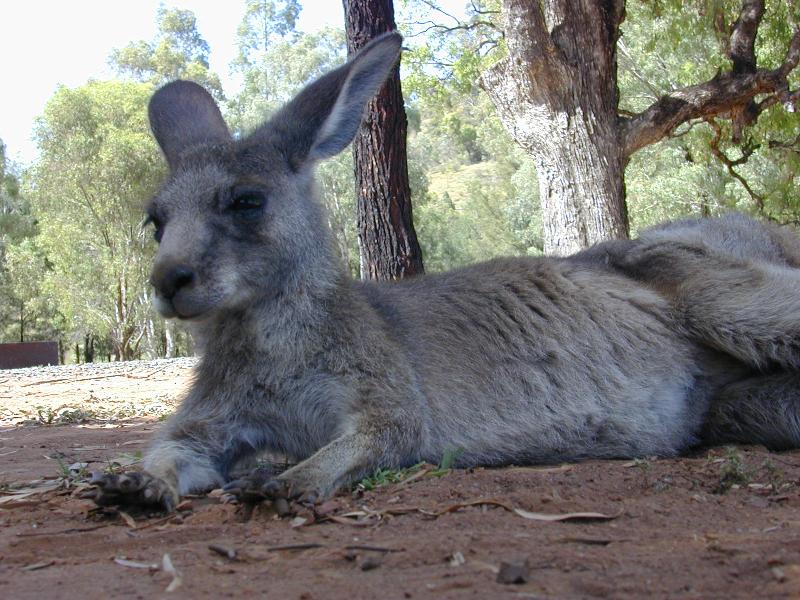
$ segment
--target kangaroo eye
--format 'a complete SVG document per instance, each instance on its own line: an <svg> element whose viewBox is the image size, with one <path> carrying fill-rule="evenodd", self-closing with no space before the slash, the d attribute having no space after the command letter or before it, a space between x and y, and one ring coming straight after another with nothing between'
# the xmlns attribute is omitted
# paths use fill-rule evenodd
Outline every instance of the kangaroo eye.
<svg viewBox="0 0 800 600"><path fill-rule="evenodd" d="M266 202L266 196L264 192L257 189L233 189L231 197L231 201L227 208L230 211L254 211L262 208Z"/></svg>
<svg viewBox="0 0 800 600"><path fill-rule="evenodd" d="M162 221L157 217L151 214L148 214L144 221L142 225L144 227L151 223L154 227L153 236L156 242L160 242L162 238L164 225Z"/></svg>

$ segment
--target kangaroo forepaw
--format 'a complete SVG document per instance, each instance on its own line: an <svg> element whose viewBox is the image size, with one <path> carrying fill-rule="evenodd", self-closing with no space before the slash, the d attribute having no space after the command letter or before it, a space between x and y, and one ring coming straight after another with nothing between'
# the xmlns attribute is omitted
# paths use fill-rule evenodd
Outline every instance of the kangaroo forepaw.
<svg viewBox="0 0 800 600"><path fill-rule="evenodd" d="M134 471L120 474L93 473L90 482L94 487L89 496L98 506L132 506L144 508L157 508L172 512L175 508L177 496L172 487L163 480L147 472Z"/></svg>
<svg viewBox="0 0 800 600"><path fill-rule="evenodd" d="M277 479L274 470L270 468L260 467L255 469L246 475L229 482L224 486L225 491L233 495L241 501L251 503L256 503L264 500L291 499L289 486L284 482Z"/></svg>
<svg viewBox="0 0 800 600"><path fill-rule="evenodd" d="M267 500L273 502L279 513L283 513L289 501L295 501L304 504L312 504L316 502L319 496L314 490L296 485L288 478L276 477L274 470L267 468L257 468L247 475L227 483L224 489L242 502L249 503L257 503Z"/></svg>

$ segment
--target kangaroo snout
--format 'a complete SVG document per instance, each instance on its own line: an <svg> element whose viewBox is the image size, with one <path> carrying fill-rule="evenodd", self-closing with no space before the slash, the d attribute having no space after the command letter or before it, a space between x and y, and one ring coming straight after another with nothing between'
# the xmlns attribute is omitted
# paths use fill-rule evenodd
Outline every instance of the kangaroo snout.
<svg viewBox="0 0 800 600"><path fill-rule="evenodd" d="M174 266L169 266L163 269L154 269L151 279L152 284L160 295L165 299L172 300L181 289L192 285L196 278L195 272L189 267L182 265L176 265Z"/></svg>
<svg viewBox="0 0 800 600"><path fill-rule="evenodd" d="M193 318L205 311L204 302L198 302L198 276L195 270L184 263L156 263L151 274L150 281L154 289L154 302L157 309L164 317Z"/></svg>

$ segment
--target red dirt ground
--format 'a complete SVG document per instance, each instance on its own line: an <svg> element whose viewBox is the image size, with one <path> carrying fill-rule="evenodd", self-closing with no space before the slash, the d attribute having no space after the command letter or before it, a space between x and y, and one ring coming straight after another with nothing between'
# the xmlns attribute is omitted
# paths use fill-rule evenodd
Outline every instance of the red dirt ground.
<svg viewBox="0 0 800 600"><path fill-rule="evenodd" d="M0 597L11 599L145 598L160 597L193 598L258 597L309 600L423 598L800 598L800 451L776 454L757 447L703 450L690 457L672 460L596 461L558 467L460 471L437 477L422 471L413 479L367 491L342 494L312 512L301 512L296 519L278 519L268 505L248 508L226 503L218 496L191 499L176 516L99 513L90 501L79 498L84 488L77 477L63 477L70 465L99 471L112 463L131 464L160 422L152 417L120 421L109 420L107 387L129 399L141 393L143 374L148 376L147 391L170 405L186 380L189 364L167 365L154 375L152 363L113 372L62 370L68 380L71 406L80 406L86 414L47 412L68 425L8 425L0 434ZM52 394L54 373L0 371L0 395L7 424L28 419ZM525 511L555 515L586 511L602 513L611 518L549 522L524 518ZM502 564L518 565L523 583L500 583L498 579L514 570Z"/></svg>

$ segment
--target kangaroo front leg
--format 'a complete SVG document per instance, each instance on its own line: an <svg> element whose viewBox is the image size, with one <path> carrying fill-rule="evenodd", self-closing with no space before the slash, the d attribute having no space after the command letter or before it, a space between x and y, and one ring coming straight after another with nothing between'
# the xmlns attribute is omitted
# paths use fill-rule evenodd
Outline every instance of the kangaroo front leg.
<svg viewBox="0 0 800 600"><path fill-rule="evenodd" d="M144 471L119 474L94 473L91 480L96 489L94 500L99 506L122 505L163 508L169 511L173 510L183 494L208 490L224 484L224 477L220 467L224 464L224 449L214 442L214 429L207 424L185 422L174 418L161 437L146 454L143 463Z"/></svg>
<svg viewBox="0 0 800 600"><path fill-rule="evenodd" d="M313 501L329 497L342 487L359 480L381 467L400 467L414 462L413 453L407 449L412 447L408 442L408 437L395 427L380 430L375 429L343 435L322 448L310 457L276 477L268 471L257 469L248 475L227 484L226 489L241 499L247 501L267 499L272 500L281 498Z"/></svg>

